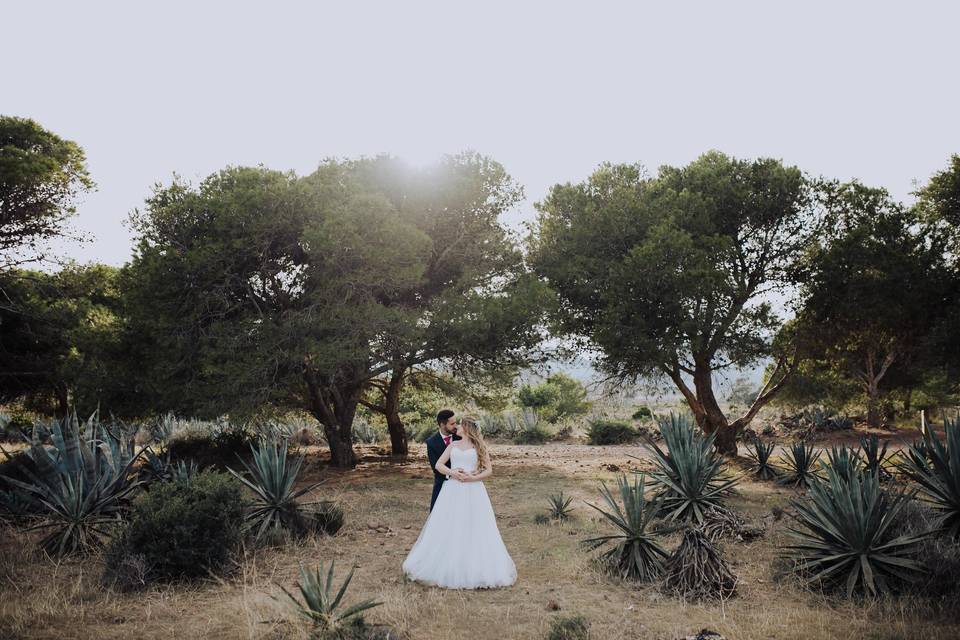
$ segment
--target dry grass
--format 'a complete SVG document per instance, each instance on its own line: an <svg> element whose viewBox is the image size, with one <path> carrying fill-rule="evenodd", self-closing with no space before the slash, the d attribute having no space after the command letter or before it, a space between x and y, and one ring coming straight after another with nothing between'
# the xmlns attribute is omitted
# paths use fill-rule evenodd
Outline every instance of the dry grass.
<svg viewBox="0 0 960 640"><path fill-rule="evenodd" d="M615 470L637 466L625 454L641 455L640 447L590 447L578 445L518 446L494 445L495 476L487 483L503 537L518 567L519 581L510 589L472 592L445 591L404 581L399 567L425 519L431 485L421 446L407 463L392 462L378 447L364 448L365 460L355 471L340 473L325 469L317 455L309 458L305 482L326 478L315 497L337 497L346 508L347 524L339 535L249 554L238 573L228 579L189 586L158 587L141 594L112 593L99 587L100 559L56 563L31 552L31 536L8 530L0 534L0 638L174 638L178 640L225 638L307 638L307 634L286 605L272 598L280 594L277 584L293 587L299 564L334 559L342 570L357 567L351 591L354 600L373 596L385 604L369 612L368 620L393 626L413 640L496 638L502 640L543 638L553 616L583 614L591 621L591 637L603 640L673 638L686 636L707 627L731 639L888 638L954 638L960 631L960 624L936 619L908 600L858 606L812 594L788 580L776 581L772 569L783 522L773 522L771 508L784 505L794 492L783 487L746 481L732 506L752 518L768 522L768 534L751 544L723 542L724 552L739 580L737 598L716 603L686 604L651 587L635 588L599 573L577 543L605 527L582 500L597 500L597 480L612 480ZM547 508L547 497L561 489L575 498L573 518L565 523L536 525L533 517ZM369 525L389 527L388 533L379 533ZM675 535L666 545L672 549L680 539Z"/></svg>

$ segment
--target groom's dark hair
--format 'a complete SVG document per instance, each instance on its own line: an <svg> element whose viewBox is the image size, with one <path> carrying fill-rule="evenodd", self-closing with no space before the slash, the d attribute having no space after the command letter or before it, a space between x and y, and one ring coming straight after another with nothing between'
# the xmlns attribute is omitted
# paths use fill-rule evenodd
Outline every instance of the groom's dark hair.
<svg viewBox="0 0 960 640"><path fill-rule="evenodd" d="M448 409L444 409L439 411L436 418L438 425L442 425L446 423L449 419L451 417L455 415L454 411Z"/></svg>

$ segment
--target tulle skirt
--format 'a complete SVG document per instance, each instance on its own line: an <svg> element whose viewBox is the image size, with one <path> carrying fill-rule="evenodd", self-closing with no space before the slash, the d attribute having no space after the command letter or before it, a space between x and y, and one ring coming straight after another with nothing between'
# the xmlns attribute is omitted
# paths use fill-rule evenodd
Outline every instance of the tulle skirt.
<svg viewBox="0 0 960 640"><path fill-rule="evenodd" d="M411 579L427 584L446 588L463 589L502 587L514 584L517 576L516 567L501 538L489 498L482 482L461 482L451 479L444 482L436 502L415 543L402 565L404 573Z"/></svg>

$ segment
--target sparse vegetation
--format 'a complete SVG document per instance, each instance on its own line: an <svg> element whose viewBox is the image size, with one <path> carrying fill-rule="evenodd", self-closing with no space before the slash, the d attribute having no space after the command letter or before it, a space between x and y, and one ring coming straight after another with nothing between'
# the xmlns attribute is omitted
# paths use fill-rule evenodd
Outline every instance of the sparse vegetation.
<svg viewBox="0 0 960 640"><path fill-rule="evenodd" d="M584 616L578 615L572 616L559 616L552 619L546 636L546 640L589 640L589 622Z"/></svg>

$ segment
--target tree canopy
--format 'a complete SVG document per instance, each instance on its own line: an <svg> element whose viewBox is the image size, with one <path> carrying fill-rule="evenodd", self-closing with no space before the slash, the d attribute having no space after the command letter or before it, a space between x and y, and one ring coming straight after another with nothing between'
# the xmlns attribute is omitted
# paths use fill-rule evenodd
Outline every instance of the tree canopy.
<svg viewBox="0 0 960 640"><path fill-rule="evenodd" d="M516 188L500 165L481 156L467 154L450 158L421 174L387 158L325 163L306 178L260 168L230 168L210 177L195 189L178 181L158 191L132 219L140 237L135 257L125 275L132 330L152 337L144 357L154 363L156 408L205 413L251 413L264 406L307 409L322 425L336 466L354 464L350 430L357 407L370 381L401 368L438 360L455 369L459 363L486 362L535 346L541 337L534 319L544 296L539 282L524 273L522 254L496 218L516 201Z"/></svg>
<svg viewBox="0 0 960 640"><path fill-rule="evenodd" d="M743 161L711 151L685 167L662 167L654 178L646 176L639 165L603 165L584 183L555 185L538 208L539 216L531 241L532 265L560 296L557 329L599 349L601 368L621 380L651 375L667 376L683 394L699 424L709 433L718 431L717 447L728 452L735 450L734 435L771 398L794 363L790 350L774 339L782 325L767 296L792 282L793 269L824 222L812 183L798 169L770 159ZM713 372L728 366L744 367L770 356L776 358L777 372L743 415L731 423L720 408L713 391Z"/></svg>
<svg viewBox="0 0 960 640"><path fill-rule="evenodd" d="M39 259L40 244L44 241L62 234L64 221L75 212L75 200L81 194L94 188L94 184L88 173L85 155L81 147L74 142L63 139L30 119L6 116L0 116L0 269Z"/></svg>

